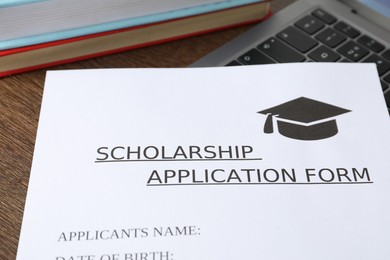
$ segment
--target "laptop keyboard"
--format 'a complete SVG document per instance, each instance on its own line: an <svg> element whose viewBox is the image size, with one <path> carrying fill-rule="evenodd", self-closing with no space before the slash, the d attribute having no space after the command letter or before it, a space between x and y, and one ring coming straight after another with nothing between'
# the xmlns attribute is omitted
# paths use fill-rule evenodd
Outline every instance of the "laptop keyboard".
<svg viewBox="0 0 390 260"><path fill-rule="evenodd" d="M390 49L386 49L384 44L367 35L363 34L352 26L321 9L317 9L285 28L276 34L240 56L235 60L229 62L226 66L298 62L367 62L376 63L387 105L390 110Z"/></svg>

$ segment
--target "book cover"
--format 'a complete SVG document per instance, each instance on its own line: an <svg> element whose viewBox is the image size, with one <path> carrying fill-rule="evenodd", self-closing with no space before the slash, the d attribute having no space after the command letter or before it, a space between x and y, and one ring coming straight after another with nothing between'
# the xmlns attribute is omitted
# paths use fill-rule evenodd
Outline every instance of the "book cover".
<svg viewBox="0 0 390 260"><path fill-rule="evenodd" d="M242 67L175 69L140 69L53 71L47 74L17 258L21 260L39 259L46 260L102 259L119 260L142 259L187 260L279 259L322 260L381 260L390 258L390 211L388 205L390 197L390 180L387 150L390 144L388 112L383 97L375 66L371 64L283 64ZM324 72L333 76L324 78Z"/></svg>

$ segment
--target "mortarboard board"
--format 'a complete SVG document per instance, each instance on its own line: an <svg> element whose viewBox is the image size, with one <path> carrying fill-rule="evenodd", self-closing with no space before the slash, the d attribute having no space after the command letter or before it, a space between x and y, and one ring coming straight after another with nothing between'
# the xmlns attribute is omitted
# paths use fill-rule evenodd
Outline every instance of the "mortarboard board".
<svg viewBox="0 0 390 260"><path fill-rule="evenodd" d="M257 112L268 116L267 117L264 127L264 133L273 133L273 117L275 117L279 133L287 137L300 140L318 140L328 138L337 134L338 130L336 121L334 117L351 111L322 102L303 97L301 97L259 112Z"/></svg>

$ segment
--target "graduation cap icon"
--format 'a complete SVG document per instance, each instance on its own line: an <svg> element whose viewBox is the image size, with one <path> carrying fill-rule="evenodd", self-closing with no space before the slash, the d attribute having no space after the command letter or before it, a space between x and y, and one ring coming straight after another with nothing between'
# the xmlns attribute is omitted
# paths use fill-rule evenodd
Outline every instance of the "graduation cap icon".
<svg viewBox="0 0 390 260"><path fill-rule="evenodd" d="M304 97L301 97L287 102L265 110L257 112L267 116L264 127L264 132L269 134L274 132L274 119L277 123L277 128L280 134L287 137L300 140L318 140L332 137L338 133L338 129L335 117L352 111Z"/></svg>

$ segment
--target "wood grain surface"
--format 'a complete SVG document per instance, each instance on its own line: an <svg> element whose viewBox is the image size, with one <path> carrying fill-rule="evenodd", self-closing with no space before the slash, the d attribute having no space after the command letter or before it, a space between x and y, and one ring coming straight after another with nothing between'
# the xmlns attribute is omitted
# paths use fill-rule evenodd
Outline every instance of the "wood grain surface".
<svg viewBox="0 0 390 260"><path fill-rule="evenodd" d="M43 69L8 77L0 78L0 260L15 259L22 220L24 206L28 185L30 169L32 162L34 147L46 69ZM51 70L101 68L128 68L151 67L185 67L192 63L229 40L250 28L252 26L243 26L236 28L168 43L120 53L93 59L68 64L49 68ZM272 4L273 12L276 12L294 0L274 0Z"/></svg>

